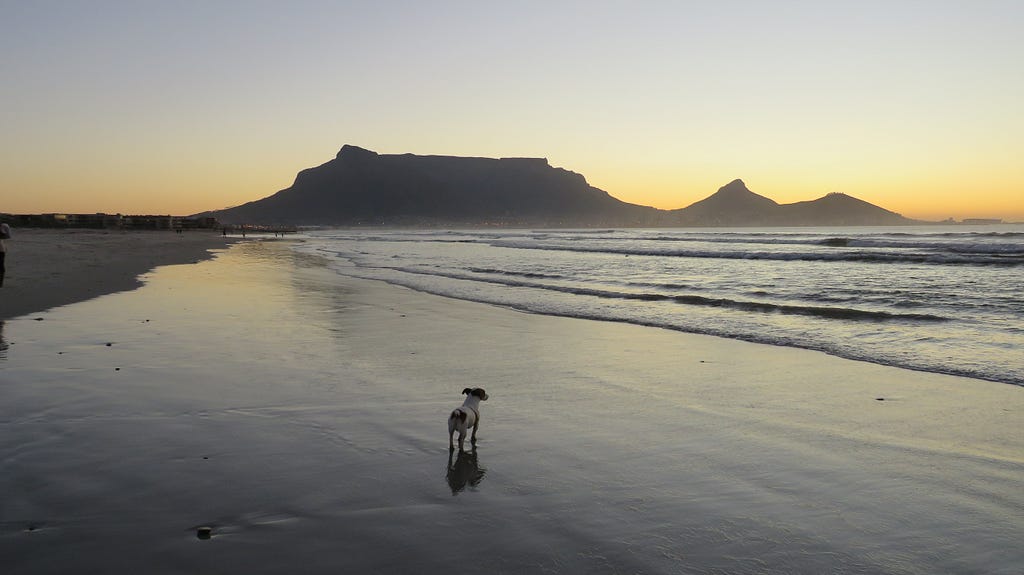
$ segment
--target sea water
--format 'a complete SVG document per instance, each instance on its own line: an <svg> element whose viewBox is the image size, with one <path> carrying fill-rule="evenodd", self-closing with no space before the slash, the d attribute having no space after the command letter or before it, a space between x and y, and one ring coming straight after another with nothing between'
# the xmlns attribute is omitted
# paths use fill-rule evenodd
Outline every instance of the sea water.
<svg viewBox="0 0 1024 575"><path fill-rule="evenodd" d="M333 230L315 231L299 249L327 257L336 273L377 280L443 296L498 305L533 313L630 323L775 345L813 349L846 358L906 368L1024 385L1024 225L847 228L528 230Z"/></svg>

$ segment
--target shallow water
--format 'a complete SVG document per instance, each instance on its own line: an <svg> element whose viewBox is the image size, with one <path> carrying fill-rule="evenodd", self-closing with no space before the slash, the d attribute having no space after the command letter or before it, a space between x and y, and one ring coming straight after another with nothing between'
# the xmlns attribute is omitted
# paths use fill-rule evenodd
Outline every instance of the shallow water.
<svg viewBox="0 0 1024 575"><path fill-rule="evenodd" d="M1019 434L1024 407L1019 388L848 362L799 350L732 342L628 325L539 317L342 278L315 259L274 243L238 244L212 262L158 269L143 288L11 321L3 327L8 352L0 367L0 561L11 572L307 572L450 573L453 563L492 573L939 573L1017 573L1024 557L1017 542L1024 536L1024 452ZM449 457L444 420L465 386L488 388L476 457ZM830 394L790 381L827 379Z"/></svg>
<svg viewBox="0 0 1024 575"><path fill-rule="evenodd" d="M542 314L617 321L771 344L819 350L842 357L901 367L1024 385L1024 316L1024 225L979 226L944 226L881 228L798 228L788 229L540 231L326 231L302 249L331 258L338 273L382 280L434 294L501 305Z"/></svg>

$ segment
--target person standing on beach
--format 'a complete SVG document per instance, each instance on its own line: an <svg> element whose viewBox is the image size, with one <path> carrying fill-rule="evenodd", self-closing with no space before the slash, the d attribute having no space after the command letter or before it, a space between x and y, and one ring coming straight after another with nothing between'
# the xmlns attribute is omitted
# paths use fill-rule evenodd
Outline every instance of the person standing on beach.
<svg viewBox="0 0 1024 575"><path fill-rule="evenodd" d="M6 249L5 240L11 237L9 224L5 223L0 223L0 286L2 288L5 274L5 263Z"/></svg>

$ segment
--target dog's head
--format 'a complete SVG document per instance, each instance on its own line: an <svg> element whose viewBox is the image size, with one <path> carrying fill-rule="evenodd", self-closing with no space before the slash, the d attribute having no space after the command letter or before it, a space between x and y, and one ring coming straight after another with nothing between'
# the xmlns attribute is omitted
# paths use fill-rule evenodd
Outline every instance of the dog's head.
<svg viewBox="0 0 1024 575"><path fill-rule="evenodd" d="M482 401L488 400L488 396L483 388L465 388L462 393L468 395L472 396L477 397Z"/></svg>

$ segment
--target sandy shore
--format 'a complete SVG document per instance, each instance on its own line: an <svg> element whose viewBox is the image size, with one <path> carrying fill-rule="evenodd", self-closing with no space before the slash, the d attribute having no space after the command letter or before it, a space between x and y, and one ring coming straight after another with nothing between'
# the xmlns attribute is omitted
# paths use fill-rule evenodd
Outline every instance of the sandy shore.
<svg viewBox="0 0 1024 575"><path fill-rule="evenodd" d="M0 564L17 573L128 572L167 573L449 573L460 570L493 573L859 573L868 574L1019 573L1024 560L1024 390L1010 385L894 369L820 354L627 325L530 315L337 276L314 258L294 254L281 242L238 243L210 262L158 268L139 289L3 323L0 363ZM487 388L477 451L450 457L444 420L466 386Z"/></svg>
<svg viewBox="0 0 1024 575"><path fill-rule="evenodd" d="M4 285L0 290L0 320L6 319L96 297L101 295L134 289L141 285L138 276L158 266L196 262L210 257L210 250L223 247L233 240L213 231L195 231L179 234L168 231L137 231L13 229L12 239L7 240L6 276Z"/></svg>

